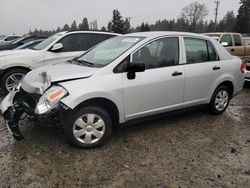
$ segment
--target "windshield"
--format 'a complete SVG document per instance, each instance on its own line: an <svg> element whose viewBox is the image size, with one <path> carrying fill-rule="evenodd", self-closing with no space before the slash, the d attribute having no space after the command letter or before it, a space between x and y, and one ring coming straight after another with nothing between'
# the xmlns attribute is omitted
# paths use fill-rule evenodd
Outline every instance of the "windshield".
<svg viewBox="0 0 250 188"><path fill-rule="evenodd" d="M77 59L76 60L80 62L90 63L97 66L104 66L112 62L113 61L133 46L144 38L140 37L136 37L122 36L118 36L105 41L95 47L91 50L81 56Z"/></svg>
<svg viewBox="0 0 250 188"><path fill-rule="evenodd" d="M32 49L37 50L42 50L46 48L48 46L53 42L63 35L62 33L58 34L60 33L56 34L48 38L42 42L32 48Z"/></svg>
<svg viewBox="0 0 250 188"><path fill-rule="evenodd" d="M206 35L211 37L217 40L218 41L220 39L221 35L217 34L206 34Z"/></svg>

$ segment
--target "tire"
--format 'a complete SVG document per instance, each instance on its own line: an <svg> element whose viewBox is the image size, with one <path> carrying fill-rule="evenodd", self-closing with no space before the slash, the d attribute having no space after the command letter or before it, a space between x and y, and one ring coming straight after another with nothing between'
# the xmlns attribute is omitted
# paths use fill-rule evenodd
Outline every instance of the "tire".
<svg viewBox="0 0 250 188"><path fill-rule="evenodd" d="M101 145L110 137L112 130L112 121L110 116L107 111L100 107L94 106L89 106L74 110L66 115L66 121L64 127L64 132L66 136L66 137L70 142L71 143L80 148L93 148Z"/></svg>
<svg viewBox="0 0 250 188"><path fill-rule="evenodd" d="M29 71L21 68L14 68L16 69L12 69L4 73L2 77L0 82L2 91L4 94L8 94L11 90L11 87L7 87L8 83L10 84L8 85L12 85L14 86L20 82L24 75L25 76L27 73Z"/></svg>
<svg viewBox="0 0 250 188"><path fill-rule="evenodd" d="M230 95L230 91L228 87L224 86L220 86L215 90L210 102L209 106L211 114L215 115L219 115L224 113L227 108L229 104L231 99Z"/></svg>

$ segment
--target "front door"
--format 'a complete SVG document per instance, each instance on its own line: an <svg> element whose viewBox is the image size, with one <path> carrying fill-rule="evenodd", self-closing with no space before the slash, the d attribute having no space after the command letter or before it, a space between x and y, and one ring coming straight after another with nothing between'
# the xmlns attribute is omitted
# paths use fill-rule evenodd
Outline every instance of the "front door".
<svg viewBox="0 0 250 188"><path fill-rule="evenodd" d="M135 119L133 118L142 117L148 115L152 115L157 113L164 112L170 109L177 108L180 106L183 101L184 83L184 73L183 66L179 65L179 59L180 54L179 49L179 37L169 37L167 38L161 38L147 44L131 55L131 63L139 61L145 63L146 67L146 71L144 72L136 73L135 79L129 80L127 76L127 73L123 73L124 99L125 116L126 120Z"/></svg>

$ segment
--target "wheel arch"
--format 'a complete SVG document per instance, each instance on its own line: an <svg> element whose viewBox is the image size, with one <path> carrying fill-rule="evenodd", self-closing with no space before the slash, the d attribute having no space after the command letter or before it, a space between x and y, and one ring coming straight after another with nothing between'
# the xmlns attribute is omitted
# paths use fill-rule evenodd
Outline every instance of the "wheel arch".
<svg viewBox="0 0 250 188"><path fill-rule="evenodd" d="M83 107L88 106L98 106L106 110L110 115L114 126L118 125L120 121L120 114L119 110L117 106L114 102L109 99L102 97L94 97L96 98L91 98L84 101L77 105L73 110L76 110Z"/></svg>
<svg viewBox="0 0 250 188"><path fill-rule="evenodd" d="M32 67L26 66L10 66L2 70L0 77L0 80L4 74L9 71L15 69L23 69L29 71L33 70L30 68Z"/></svg>
<svg viewBox="0 0 250 188"><path fill-rule="evenodd" d="M232 81L226 80L224 81L219 84L218 85L215 89L215 91L218 87L222 86L226 86L229 90L230 92L230 98L232 98L234 93L234 89L235 89Z"/></svg>

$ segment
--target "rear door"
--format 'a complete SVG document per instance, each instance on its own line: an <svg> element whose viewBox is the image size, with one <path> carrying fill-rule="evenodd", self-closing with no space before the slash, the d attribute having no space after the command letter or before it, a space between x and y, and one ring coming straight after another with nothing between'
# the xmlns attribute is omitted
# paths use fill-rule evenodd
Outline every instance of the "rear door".
<svg viewBox="0 0 250 188"><path fill-rule="evenodd" d="M180 55L179 44L179 37L168 37L155 40L144 46L131 55L131 62L144 62L146 66L146 71L142 72L136 73L136 78L132 80L128 80L127 73L123 73L124 99L125 116L126 120L141 117L148 115L152 115L157 113L172 109L180 106L183 101L184 83L184 73L183 66L179 64Z"/></svg>
<svg viewBox="0 0 250 188"><path fill-rule="evenodd" d="M191 106L197 104L201 104L209 100L210 93L211 89L221 73L221 63L218 56L216 51L211 42L203 39L187 37L184 37L184 41L186 54L186 59L187 63L184 67L185 71L185 84L184 101L186 105Z"/></svg>

